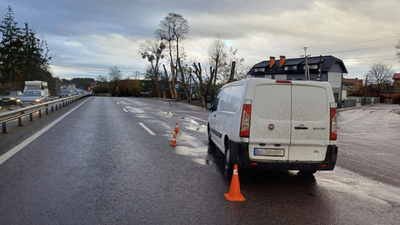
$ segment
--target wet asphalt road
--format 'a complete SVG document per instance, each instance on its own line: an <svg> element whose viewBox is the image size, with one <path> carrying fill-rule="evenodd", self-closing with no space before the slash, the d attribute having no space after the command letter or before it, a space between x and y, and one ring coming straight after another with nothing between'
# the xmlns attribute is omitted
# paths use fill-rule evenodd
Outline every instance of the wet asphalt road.
<svg viewBox="0 0 400 225"><path fill-rule="evenodd" d="M5 162L0 165L0 224L398 224L400 216L400 185L396 182L391 183L386 179L380 180L351 168L345 160L332 172L318 172L314 177L302 177L293 172L239 170L242 192L248 201L240 203L227 202L222 194L229 190L230 178L223 172L223 156L216 150L207 146L206 135L206 112L196 107L172 102L149 99L93 97ZM177 137L178 147L169 147L176 121L181 131ZM0 138L0 146L5 146L9 149L15 146L9 142L16 128L5 137ZM24 126L25 130L38 129L38 122ZM82 100L66 108L65 112L80 104ZM18 135L29 136L27 131L19 131ZM350 153L345 157L353 160L362 156L353 157ZM396 163L387 163L384 172ZM140 122L156 135L150 133L139 124ZM49 115L49 122L54 121L54 115ZM397 151L391 159L396 162ZM7 151L2 147L0 155ZM347 140L344 134L338 137ZM342 116L352 111L344 111Z"/></svg>

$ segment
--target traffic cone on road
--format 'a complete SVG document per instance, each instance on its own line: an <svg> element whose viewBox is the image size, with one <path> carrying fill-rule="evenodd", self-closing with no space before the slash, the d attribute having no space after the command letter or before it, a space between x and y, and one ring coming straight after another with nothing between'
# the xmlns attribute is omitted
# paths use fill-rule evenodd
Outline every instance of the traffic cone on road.
<svg viewBox="0 0 400 225"><path fill-rule="evenodd" d="M169 144L172 146L177 146L176 137L176 136L177 135L173 134L172 142Z"/></svg>
<svg viewBox="0 0 400 225"><path fill-rule="evenodd" d="M234 166L233 174L230 187L229 193L225 193L224 195L227 200L230 201L244 201L246 200L242 194L241 195L239 179L238 174L238 167L236 163Z"/></svg>
<svg viewBox="0 0 400 225"><path fill-rule="evenodd" d="M174 130L176 134L179 132L178 123L177 125L177 122Z"/></svg>

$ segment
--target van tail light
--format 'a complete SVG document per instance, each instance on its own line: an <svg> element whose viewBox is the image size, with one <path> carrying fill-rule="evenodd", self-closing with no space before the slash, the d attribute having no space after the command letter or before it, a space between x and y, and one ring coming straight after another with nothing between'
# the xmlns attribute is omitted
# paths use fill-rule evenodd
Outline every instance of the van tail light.
<svg viewBox="0 0 400 225"><path fill-rule="evenodd" d="M337 111L336 107L332 107L331 105L330 112L330 140L337 140Z"/></svg>
<svg viewBox="0 0 400 225"><path fill-rule="evenodd" d="M242 111L242 115L240 127L240 137L249 137L250 128L251 112L251 105L249 104L244 104L243 107Z"/></svg>

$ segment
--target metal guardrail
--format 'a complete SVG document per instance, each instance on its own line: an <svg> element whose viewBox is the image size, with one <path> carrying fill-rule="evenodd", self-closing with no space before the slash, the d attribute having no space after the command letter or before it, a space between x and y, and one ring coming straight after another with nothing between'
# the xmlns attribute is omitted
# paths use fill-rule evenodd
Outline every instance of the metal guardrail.
<svg viewBox="0 0 400 225"><path fill-rule="evenodd" d="M0 113L0 124L2 124L2 130L3 134L7 133L7 122L10 122L15 120L18 119L18 126L23 126L22 121L22 117L28 116L29 114L31 122L33 119L33 113L39 112L38 113L40 118L41 116L42 118L42 110L44 110L47 115L50 107L51 112L54 112L54 108L56 110L62 107L64 107L76 101L81 98L91 95L92 94L83 94L83 95L67 97L38 104L29 106L22 106L22 108L13 110L12 111Z"/></svg>

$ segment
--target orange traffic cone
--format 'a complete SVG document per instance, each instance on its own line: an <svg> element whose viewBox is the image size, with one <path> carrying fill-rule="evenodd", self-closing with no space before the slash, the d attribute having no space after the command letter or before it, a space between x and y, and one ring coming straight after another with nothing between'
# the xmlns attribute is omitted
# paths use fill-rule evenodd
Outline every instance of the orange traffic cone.
<svg viewBox="0 0 400 225"><path fill-rule="evenodd" d="M231 182L231 184L229 192L224 194L225 198L229 201L244 201L246 200L242 194L241 195L239 179L238 174L238 167L236 163L234 166L233 174Z"/></svg>
<svg viewBox="0 0 400 225"><path fill-rule="evenodd" d="M176 137L174 133L173 135L172 142L169 144L172 146L177 146Z"/></svg>
<svg viewBox="0 0 400 225"><path fill-rule="evenodd" d="M174 130L176 134L179 132L178 123L177 125L177 122Z"/></svg>

